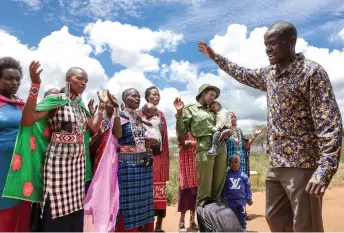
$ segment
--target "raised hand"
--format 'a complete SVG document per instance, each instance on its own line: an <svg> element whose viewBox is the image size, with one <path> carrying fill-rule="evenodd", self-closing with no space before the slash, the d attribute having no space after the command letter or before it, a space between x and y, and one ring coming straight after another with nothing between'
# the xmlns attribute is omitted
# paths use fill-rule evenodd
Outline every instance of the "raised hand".
<svg viewBox="0 0 344 233"><path fill-rule="evenodd" d="M177 115L182 115L183 110L185 105L184 106L184 102L180 99L182 98L177 97L174 101L174 105L176 110L177 110Z"/></svg>
<svg viewBox="0 0 344 233"><path fill-rule="evenodd" d="M104 91L99 91L97 92L98 96L100 102L105 104L109 101L108 98L107 94L107 90L102 90Z"/></svg>
<svg viewBox="0 0 344 233"><path fill-rule="evenodd" d="M214 51L203 41L199 40L201 41L198 41L198 47L199 51L203 53L207 56L212 59L214 59L215 55Z"/></svg>
<svg viewBox="0 0 344 233"><path fill-rule="evenodd" d="M110 93L108 89L107 91L107 97L111 104L116 108L117 108L119 107L118 102L115 96Z"/></svg>
<svg viewBox="0 0 344 233"><path fill-rule="evenodd" d="M41 82L41 80L40 75L43 70L44 69L39 69L41 65L39 62L40 61L32 61L29 68L30 72L30 74L31 82L35 84L40 84Z"/></svg>
<svg viewBox="0 0 344 233"><path fill-rule="evenodd" d="M95 100L91 99L88 104L88 108L91 115L94 116L98 108L98 105L94 106L94 101Z"/></svg>
<svg viewBox="0 0 344 233"><path fill-rule="evenodd" d="M256 129L254 135L257 136L263 132L264 130L264 128L262 127L260 127Z"/></svg>

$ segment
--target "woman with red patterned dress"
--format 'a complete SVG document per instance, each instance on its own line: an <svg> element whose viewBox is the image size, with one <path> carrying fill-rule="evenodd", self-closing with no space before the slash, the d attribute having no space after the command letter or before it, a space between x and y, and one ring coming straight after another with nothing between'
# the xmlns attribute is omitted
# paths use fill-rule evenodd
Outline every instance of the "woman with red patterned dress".
<svg viewBox="0 0 344 233"><path fill-rule="evenodd" d="M153 166L153 198L155 215L157 218L155 229L156 232L163 232L162 227L163 218L166 218L167 197L166 187L166 183L169 179L169 150L167 128L167 124L166 119L164 115L161 111L157 111L161 121L161 134L162 138L161 147L162 148L160 151L160 145L153 148L154 165ZM160 103L160 94L158 88L153 86L146 89L145 96L146 101L156 106Z"/></svg>
<svg viewBox="0 0 344 233"><path fill-rule="evenodd" d="M199 230L198 226L195 222L195 216L197 193L197 179L196 156L196 148L197 142L196 140L189 131L185 137L178 137L179 147L178 167L179 181L178 204L178 212L182 212L181 213L179 224L179 232L187 232L185 225L185 217L186 211L190 211L190 227L195 230Z"/></svg>

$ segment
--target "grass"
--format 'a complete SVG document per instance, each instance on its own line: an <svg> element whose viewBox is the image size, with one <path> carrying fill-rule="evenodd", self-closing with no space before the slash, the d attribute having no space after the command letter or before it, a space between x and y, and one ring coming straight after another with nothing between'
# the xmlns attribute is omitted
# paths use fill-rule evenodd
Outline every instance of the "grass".
<svg viewBox="0 0 344 233"><path fill-rule="evenodd" d="M167 184L167 203L168 205L172 205L176 203L178 200L178 159L173 159L171 160L170 161L170 179L168 183Z"/></svg>
<svg viewBox="0 0 344 233"><path fill-rule="evenodd" d="M266 175L269 165L268 161L268 157L266 154L262 153L260 153L252 152L250 158L250 170L252 171L256 171L257 173L257 182L256 184L252 184L251 188L252 192L261 191L263 191L265 188L265 179Z"/></svg>
<svg viewBox="0 0 344 233"><path fill-rule="evenodd" d="M252 152L250 158L250 167L251 171L257 171L257 184L252 184L252 191L255 192L260 191L264 191L265 187L265 181L266 173L269 167L267 154ZM170 180L167 184L167 201L168 205L173 205L177 203L178 197L178 160L173 158L170 162ZM344 180L344 152L343 150L340 163L339 168L333 179L331 183L331 187L343 184Z"/></svg>
<svg viewBox="0 0 344 233"><path fill-rule="evenodd" d="M344 152L343 150L341 157L341 159L337 173L335 175L332 180L331 185L332 186L342 185L344 182Z"/></svg>

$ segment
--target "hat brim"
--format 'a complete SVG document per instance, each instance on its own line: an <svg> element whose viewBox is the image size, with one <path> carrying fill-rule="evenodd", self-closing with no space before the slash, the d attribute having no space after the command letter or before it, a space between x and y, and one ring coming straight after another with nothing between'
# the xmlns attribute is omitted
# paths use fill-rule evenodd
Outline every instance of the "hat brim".
<svg viewBox="0 0 344 233"><path fill-rule="evenodd" d="M198 102L203 92L210 89L215 90L216 94L216 100L220 95L220 89L218 87L214 86L207 86L207 87L203 89L205 90L202 90L196 97L196 99Z"/></svg>

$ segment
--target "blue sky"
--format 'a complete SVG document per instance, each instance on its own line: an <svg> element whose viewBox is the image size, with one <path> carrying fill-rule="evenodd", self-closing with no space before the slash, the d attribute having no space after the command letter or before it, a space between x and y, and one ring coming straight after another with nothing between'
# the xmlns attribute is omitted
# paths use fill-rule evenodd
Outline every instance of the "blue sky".
<svg viewBox="0 0 344 233"><path fill-rule="evenodd" d="M235 99L224 106L240 113L239 118L244 129L250 131L255 124L265 124L266 114L266 107L264 103L264 93L259 92L232 82L231 78L219 72L217 66L197 51L197 40L211 41L218 52L251 68L257 68L267 64L261 39L263 32L258 31L279 20L291 21L297 28L301 39L309 44L299 44L300 51L304 52L328 69L341 107L343 95L341 91L342 79L341 72L323 58L327 56L340 64L343 58L342 53L344 37L344 16L344 5L341 0L278 0L243 0L239 1L229 0L85 0L2 0L0 4L0 28L5 33L16 38L16 42L11 38L0 40L0 54L11 55L11 50L7 45L14 43L19 48L12 54L25 65L37 55L41 59L52 60L48 55L62 57L51 61L52 67L48 68L46 75L54 71L50 77L63 76L63 68L73 64L73 60L66 62L61 54L53 49L62 50L55 43L71 45L73 38L83 39L82 47L76 42L75 51L80 51L80 55L87 65L97 77L106 77L102 80L96 80L89 85L95 85L86 97L92 97L101 82L109 83L100 86L109 86L118 95L127 84L142 90L150 84L157 85L167 97L161 96L167 100L161 103L161 108L167 112L170 127L174 124L172 101L176 94L184 97L185 102L192 102L198 85L205 81L218 83L224 90L223 102L230 98ZM139 47L143 38L129 38L136 31L143 31L142 28L146 28L152 33L143 39L148 41L146 46ZM118 34L126 35L136 49L132 49L122 41L113 42L112 38L117 37ZM231 34L227 33L228 25L240 24L247 29L247 34L239 27L232 29ZM243 47L252 45L257 47L257 52L250 52ZM58 78L54 85L63 85L63 78ZM145 64L156 65L154 69L144 69ZM235 41L238 47L228 45L226 41ZM110 37L105 31L117 28ZM40 49L39 44L45 37L47 42ZM26 95L27 85L23 85L22 94ZM251 109L242 108L253 101ZM101 34L92 35L97 30L103 30ZM248 35L256 29L258 35ZM105 26L106 19L113 24ZM61 32L65 25L69 31ZM339 55L333 54L333 50L338 50ZM88 34L85 28L91 24ZM107 82L113 78L117 82ZM141 65L133 64L142 61ZM154 57L158 62L151 61ZM137 58L143 54L144 58ZM114 26L117 21L120 25ZM103 49L97 51L97 47ZM128 27L133 29L128 31Z"/></svg>

